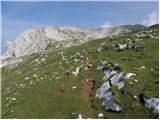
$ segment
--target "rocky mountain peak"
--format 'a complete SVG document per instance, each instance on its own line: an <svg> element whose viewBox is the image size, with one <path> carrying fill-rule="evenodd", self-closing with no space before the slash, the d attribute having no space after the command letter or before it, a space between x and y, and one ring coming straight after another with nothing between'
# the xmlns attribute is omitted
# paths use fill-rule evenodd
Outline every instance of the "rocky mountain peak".
<svg viewBox="0 0 160 120"><path fill-rule="evenodd" d="M4 52L3 58L6 58L11 59L16 58L27 55L44 50L47 47L48 43L55 41L65 41L68 45L65 46L73 45L76 43L72 44L73 40L77 42L77 44L83 43L89 40L98 39L116 35L124 33L126 33L138 30L144 29L145 27L141 25L122 25L124 26L112 27L108 28L88 29L83 29L72 27L52 27L44 28L30 29L25 31L20 35L17 38L14 42L14 43L10 45L5 53Z"/></svg>

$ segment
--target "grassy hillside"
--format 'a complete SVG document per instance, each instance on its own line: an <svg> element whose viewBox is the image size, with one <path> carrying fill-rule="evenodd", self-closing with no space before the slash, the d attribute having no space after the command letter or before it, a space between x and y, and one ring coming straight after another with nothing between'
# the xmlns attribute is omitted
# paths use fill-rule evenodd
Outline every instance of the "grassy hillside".
<svg viewBox="0 0 160 120"><path fill-rule="evenodd" d="M141 95L150 98L154 97L158 97L158 85L159 87L158 78L158 74L159 70L158 66L159 56L158 50L159 46L159 40L154 37L146 36L147 37L142 37L140 41L135 41L137 33L143 33L143 31L136 32L118 36L117 37L95 40L63 50L51 50L52 45L47 46L48 52L40 53L36 53L29 56L25 58L24 62L19 63L17 67L10 67L2 68L2 77L1 81L2 87L2 118L74 118L71 114L75 113L75 117L79 114L81 114L87 118L97 118L98 113L103 113L105 116L105 118L155 118L157 115L147 108L145 107L143 102L141 102ZM116 101L125 105L124 111L118 113L116 112L106 111L101 105L101 100L95 98L96 91L104 81L102 79L104 75L99 71L95 68L104 61L114 64L118 63L118 65L123 72L131 72L136 74L133 79L125 79L125 85L124 89L128 93L125 95L121 93L121 92L114 88L113 89L116 97ZM92 78L95 83L92 87L91 99L89 103L81 99L81 95L82 82L85 78L85 59L88 57L94 65L91 72ZM133 43L137 43L142 45L143 49L141 50L135 50L133 49L121 51L118 52L116 46L110 50L96 52L97 48L105 46L110 46L118 44L129 43L130 40L132 44ZM153 32L145 33L158 37L158 24L149 28ZM71 73L76 70L78 66L80 70L78 77ZM145 70L140 70L141 66L145 66ZM133 99L134 96L139 96L135 99ZM91 111L94 116L90 115ZM138 82L134 82L135 78ZM134 84L130 84L131 81ZM74 90L73 87L77 87Z"/></svg>

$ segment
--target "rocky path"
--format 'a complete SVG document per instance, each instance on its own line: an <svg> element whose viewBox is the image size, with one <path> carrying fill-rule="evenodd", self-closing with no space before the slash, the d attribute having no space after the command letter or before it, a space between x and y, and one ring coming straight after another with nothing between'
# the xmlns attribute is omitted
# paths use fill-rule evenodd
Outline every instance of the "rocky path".
<svg viewBox="0 0 160 120"><path fill-rule="evenodd" d="M90 109L91 110L87 112L86 114L87 116L85 117L92 118L96 118L95 113L94 115L93 109L92 109L90 104L92 89L93 83L91 73L92 65L90 60L88 59L90 58L86 58L86 64L84 70L85 74L84 72L84 80L82 81L81 94L80 92L81 98L81 100L88 104L88 105Z"/></svg>

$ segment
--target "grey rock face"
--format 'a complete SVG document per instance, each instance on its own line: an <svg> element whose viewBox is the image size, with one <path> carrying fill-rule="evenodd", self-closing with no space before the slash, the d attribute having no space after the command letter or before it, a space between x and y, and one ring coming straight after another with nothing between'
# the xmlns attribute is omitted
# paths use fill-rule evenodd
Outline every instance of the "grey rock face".
<svg viewBox="0 0 160 120"><path fill-rule="evenodd" d="M17 38L14 43L9 46L8 49L3 56L6 56L2 58L6 58L6 57L11 59L13 58L17 58L22 56L27 55L44 50L47 47L48 43L55 41L61 43L63 42L64 47L68 47L71 46L85 42L89 40L98 39L107 37L120 34L122 33L126 33L131 32L137 30L143 29L146 27L139 25L130 25L126 26L122 26L110 28L91 29L91 30L86 29L82 29L71 27L63 27L57 28L59 27L41 28L28 30L24 32L19 36Z"/></svg>
<svg viewBox="0 0 160 120"><path fill-rule="evenodd" d="M111 83L113 86L117 86L119 90L120 89L124 87L124 81L121 80L122 76L123 78L123 73L122 72L115 75L110 79Z"/></svg>
<svg viewBox="0 0 160 120"><path fill-rule="evenodd" d="M117 86L117 87L119 90L124 87L124 81L121 80L122 76L123 78L123 74L121 71L119 74L119 70L117 66L115 67L116 66L112 66L108 68L107 68L103 65L98 65L97 70L99 70L104 73L105 77L104 75L103 80L105 81L96 92L96 96L94 97L99 97L97 98L102 99L102 106L104 106L106 110L109 110L119 112L123 110L124 106L125 105L120 105L116 104L114 100L114 96L110 88L112 86Z"/></svg>
<svg viewBox="0 0 160 120"><path fill-rule="evenodd" d="M122 111L124 106L122 104L121 106L115 103L114 101L114 97L112 93L112 91L108 91L103 99L102 106L106 106L105 107L106 110L117 111L117 112Z"/></svg>
<svg viewBox="0 0 160 120"><path fill-rule="evenodd" d="M107 80L113 75L117 73L117 71L111 69L105 72L105 77L104 75L103 80L107 81L105 80Z"/></svg>
<svg viewBox="0 0 160 120"><path fill-rule="evenodd" d="M47 46L47 42L48 40L44 34L45 34L45 33L44 29L34 29L32 30L28 30L23 33L19 36L17 38L14 43L9 46L8 49L4 55L5 56L9 58L16 58L21 56L28 55L32 53L37 52L42 49L46 47Z"/></svg>
<svg viewBox="0 0 160 120"><path fill-rule="evenodd" d="M106 95L110 87L110 83L107 81L102 84L104 85L100 85L102 86L97 90L95 98L96 97L98 97L100 99L104 98Z"/></svg>
<svg viewBox="0 0 160 120"><path fill-rule="evenodd" d="M153 110L153 112L158 113L159 113L159 99L157 98L152 98L148 99L144 98L145 104L146 107Z"/></svg>
<svg viewBox="0 0 160 120"><path fill-rule="evenodd" d="M104 85L100 85L102 86L97 90L96 95L95 97L99 97L97 98L102 99L102 106L105 106L106 111L107 110L116 111L119 112L117 111L122 111L123 109L123 105L121 106L115 103L114 101L114 97L112 93L113 92L109 90L110 86L110 83L107 81L102 84Z"/></svg>

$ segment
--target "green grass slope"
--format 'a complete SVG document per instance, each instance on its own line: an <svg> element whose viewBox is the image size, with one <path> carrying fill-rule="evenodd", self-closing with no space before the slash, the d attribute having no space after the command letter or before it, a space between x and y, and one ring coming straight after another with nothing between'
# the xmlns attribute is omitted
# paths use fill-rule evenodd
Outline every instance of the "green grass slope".
<svg viewBox="0 0 160 120"><path fill-rule="evenodd" d="M142 40L138 42L144 47L144 50L127 50L118 52L115 48L111 50L106 51L96 52L96 49L102 46L128 42L127 38L130 38L134 44L134 37L137 33L144 32L142 31L122 35L117 37L95 40L63 50L60 50L43 53L36 53L28 56L24 62L19 63L17 67L7 68L2 68L2 77L1 81L2 89L2 100L1 98L2 113L1 114L2 118L71 118L71 113L75 113L76 115L81 114L88 117L88 111L93 111L96 117L100 112L104 114L105 118L155 118L157 115L143 105L139 96L143 95L149 98L154 97L158 97L158 85L159 87L158 78L158 74L159 70L158 66L159 56L159 40L150 37L146 37ZM123 94L115 88L112 88L116 97L115 100L119 103L125 104L125 108L123 112L116 112L106 111L101 105L101 100L95 98L96 91L100 86L103 82L102 78L104 75L100 71L96 70L96 66L101 64L102 59L114 64L117 63L123 72L131 72L137 75L133 78L139 81L135 83L133 79L126 79L124 89L129 94L125 95ZM82 85L82 81L85 77L84 74L85 58L89 56L92 62L93 62L94 66L92 70L92 77L95 83L92 89L92 93L91 97L90 104L84 102L81 99L80 93ZM78 67L80 67L80 72L79 76L76 76L71 73ZM149 28L149 30L155 29L158 30L158 25L156 25ZM150 32L151 35L158 36L158 31ZM139 70L140 66L145 66L145 70ZM138 96L136 100L132 98L135 96ZM73 89L74 85L78 88ZM53 47L49 45L48 49ZM130 84L131 81L134 84Z"/></svg>

